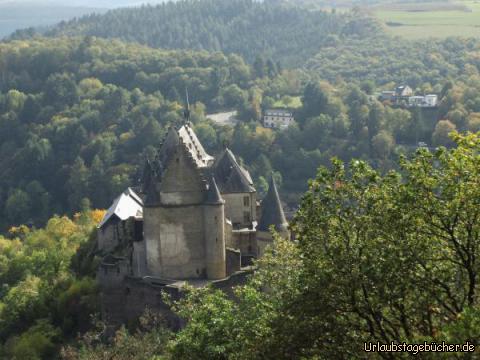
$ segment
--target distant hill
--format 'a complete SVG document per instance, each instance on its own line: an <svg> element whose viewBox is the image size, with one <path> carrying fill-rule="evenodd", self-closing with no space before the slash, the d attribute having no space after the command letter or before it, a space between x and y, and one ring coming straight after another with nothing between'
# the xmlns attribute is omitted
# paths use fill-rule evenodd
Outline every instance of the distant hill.
<svg viewBox="0 0 480 360"><path fill-rule="evenodd" d="M14 6L12 5L21 6L46 7L66 7L89 8L106 8L110 9L122 7L139 6L146 3L153 4L162 3L168 1L176 1L174 0L72 0L67 2L59 0L0 0L0 7L5 5Z"/></svg>
<svg viewBox="0 0 480 360"><path fill-rule="evenodd" d="M10 34L19 29L23 29L32 27L39 28L56 24L62 21L66 21L89 14L95 13L99 14L104 13L109 9L124 7L140 6L147 3L152 4L159 4L168 0L74 0L67 2L59 0L0 0L0 39Z"/></svg>
<svg viewBox="0 0 480 360"><path fill-rule="evenodd" d="M0 1L0 38L7 36L18 29L32 27L41 27L55 24L63 20L69 20L75 17L80 17L86 14L97 13L102 13L107 10L97 6L68 6L48 3L12 2Z"/></svg>
<svg viewBox="0 0 480 360"><path fill-rule="evenodd" d="M331 40L329 36L365 38L380 30L374 19L349 13L336 14L322 11L309 11L305 9L286 7L281 4L256 2L252 0L183 0L174 3L170 2L155 6L149 5L136 8L128 8L112 10L102 15L90 15L59 24L47 32L46 36L75 35L88 35L107 38L118 38L128 41L134 41L154 47L172 49L192 49L238 53L251 62L260 54L286 65L296 65L301 64Z"/></svg>

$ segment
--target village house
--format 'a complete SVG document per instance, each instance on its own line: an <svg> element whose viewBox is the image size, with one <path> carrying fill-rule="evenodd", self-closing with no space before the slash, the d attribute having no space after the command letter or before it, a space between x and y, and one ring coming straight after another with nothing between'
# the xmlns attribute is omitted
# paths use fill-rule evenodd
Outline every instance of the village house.
<svg viewBox="0 0 480 360"><path fill-rule="evenodd" d="M421 96L412 96L408 98L408 106L413 107L417 107L432 108L437 106L438 104L438 96L433 94L429 94L431 95Z"/></svg>
<svg viewBox="0 0 480 360"><path fill-rule="evenodd" d="M379 101L388 102L392 105L398 106L413 107L433 108L438 106L438 95L433 94L423 95L414 95L413 90L407 85L398 86L394 91L382 91L379 97Z"/></svg>
<svg viewBox="0 0 480 360"><path fill-rule="evenodd" d="M407 98L413 95L413 91L412 88L407 85L400 85L402 86L398 86L395 91L395 96L398 98Z"/></svg>
<svg viewBox="0 0 480 360"><path fill-rule="evenodd" d="M295 120L292 112L288 110L284 109L270 109L265 111L263 119L263 123L264 127L269 128L274 128L283 130L289 127Z"/></svg>

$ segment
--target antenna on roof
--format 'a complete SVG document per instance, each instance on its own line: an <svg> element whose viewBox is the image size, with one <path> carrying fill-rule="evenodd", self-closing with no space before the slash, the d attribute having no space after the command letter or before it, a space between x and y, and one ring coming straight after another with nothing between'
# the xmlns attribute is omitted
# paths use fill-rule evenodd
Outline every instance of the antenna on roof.
<svg viewBox="0 0 480 360"><path fill-rule="evenodd" d="M185 88L186 94L186 107L184 111L184 123L187 124L190 120L190 109L189 98L188 89L187 87Z"/></svg>

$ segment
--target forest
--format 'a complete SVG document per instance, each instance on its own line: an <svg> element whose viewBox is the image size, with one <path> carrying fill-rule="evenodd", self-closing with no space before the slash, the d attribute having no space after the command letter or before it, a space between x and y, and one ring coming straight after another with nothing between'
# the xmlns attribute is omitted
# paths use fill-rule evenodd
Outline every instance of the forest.
<svg viewBox="0 0 480 360"><path fill-rule="evenodd" d="M328 34L336 35L345 38L364 38L379 27L376 21L366 16L340 15L323 11L312 11L296 7L284 7L279 4L249 0L234 0L230 1L212 0L186 0L188 1L168 2L154 6L147 5L134 9L116 9L103 14L88 15L69 21L61 23L46 32L46 36L93 36L122 39L129 42L133 41L153 47L168 49L185 49L221 51L226 54L237 53L248 61L254 61L258 53L280 61L285 65L298 65L311 56L324 44L328 43ZM22 38L32 36L32 29L14 33L12 38Z"/></svg>
<svg viewBox="0 0 480 360"><path fill-rule="evenodd" d="M106 208L111 200L128 185L138 183L144 158L151 156L163 137L168 126L181 123L186 88L194 102L192 120L201 140L212 154L217 154L226 143L237 153L253 175L261 194L266 188L266 178L272 170L280 173L285 201L294 207L319 165L327 165L332 155L347 161L353 158L369 159L378 169L390 169L400 153L412 151L420 141L432 146L452 144L447 134L453 129L477 131L480 125L479 73L475 57L478 45L470 40L458 43L451 51L464 56L451 59L447 40L438 46L444 53L441 61L431 64L431 71L416 82L419 91L440 93L441 101L438 109L411 110L391 107L372 98L371 93L382 86L380 80L348 81L340 78L330 82L320 77L317 71L278 68L269 58L259 57L250 65L237 55L179 50L173 51L157 50L138 45L87 37L52 39L47 38L7 42L0 45L0 73L2 79L0 93L0 168L3 175L0 180L0 207L2 228L25 223L41 225L53 214L73 214L85 207ZM303 104L296 112L297 124L282 132L263 128L260 123L262 110L271 106L276 100L300 95ZM242 120L236 127L221 127L205 118L205 114L224 109L237 109ZM437 77L445 68L451 72L441 82ZM372 49L371 62L377 59Z"/></svg>
<svg viewBox="0 0 480 360"><path fill-rule="evenodd" d="M0 44L0 290L0 357L8 359L332 359L341 347L347 358L362 358L363 341L388 343L396 339L412 343L448 340L452 343L480 340L478 293L478 164L480 120L480 39L454 38L424 42L390 37L375 20L355 9L347 12L313 11L275 2L187 0L159 5L109 11L103 15L92 15L59 24L44 33L33 29L20 30ZM169 331L155 314L146 313L139 323L121 328L110 343L100 341L104 324L98 319L99 305L96 281L95 228L111 201L128 186L139 184L145 159L153 157L169 126L182 124L187 90L191 101L191 124L209 154L216 155L227 145L251 173L260 198L268 191L267 179L273 171L286 208L298 210L291 224L297 241L276 240L275 250L257 262L258 270L245 287L237 288L237 303L211 289L191 290L186 298L172 306L189 324L177 334ZM378 100L378 93L407 84L418 94L438 94L439 106L433 109L407 108ZM262 111L280 103L288 108L296 98L295 124L282 131L262 127ZM209 113L237 110L239 123L224 127L206 118Z"/></svg>

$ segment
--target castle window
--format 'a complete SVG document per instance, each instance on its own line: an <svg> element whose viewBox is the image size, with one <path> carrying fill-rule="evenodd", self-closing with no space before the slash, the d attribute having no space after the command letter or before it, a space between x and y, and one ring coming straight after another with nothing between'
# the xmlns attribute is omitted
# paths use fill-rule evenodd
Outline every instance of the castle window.
<svg viewBox="0 0 480 360"><path fill-rule="evenodd" d="M246 223L250 222L250 212L244 212L244 223Z"/></svg>
<svg viewBox="0 0 480 360"><path fill-rule="evenodd" d="M250 205L250 200L249 196L244 196L243 201L245 207L249 207Z"/></svg>

